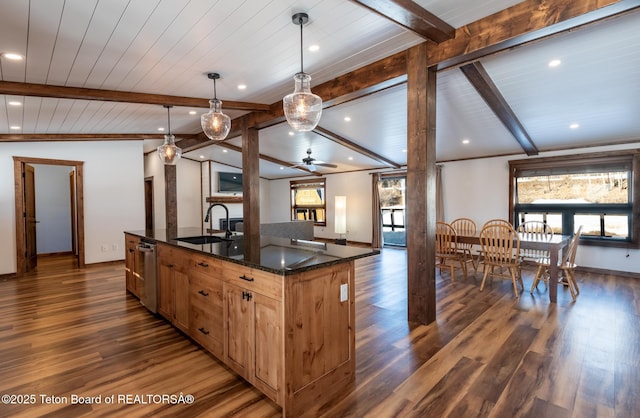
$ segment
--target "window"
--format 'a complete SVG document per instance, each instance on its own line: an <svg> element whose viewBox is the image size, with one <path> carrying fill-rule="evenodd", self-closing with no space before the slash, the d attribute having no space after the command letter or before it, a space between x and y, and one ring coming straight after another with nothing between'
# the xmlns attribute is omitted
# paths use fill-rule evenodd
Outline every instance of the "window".
<svg viewBox="0 0 640 418"><path fill-rule="evenodd" d="M315 225L322 226L326 226L326 204L325 179L315 179L313 180L307 180L293 181L290 183L291 193L291 220L313 220Z"/></svg>
<svg viewBox="0 0 640 418"><path fill-rule="evenodd" d="M640 206L638 202L637 183L638 154L636 150L618 152L574 155L557 157L510 161L511 211L515 225L530 220L539 220L547 223L556 234L573 235L580 225L584 226L581 243L596 245L615 246L637 246L640 241L637 219Z"/></svg>

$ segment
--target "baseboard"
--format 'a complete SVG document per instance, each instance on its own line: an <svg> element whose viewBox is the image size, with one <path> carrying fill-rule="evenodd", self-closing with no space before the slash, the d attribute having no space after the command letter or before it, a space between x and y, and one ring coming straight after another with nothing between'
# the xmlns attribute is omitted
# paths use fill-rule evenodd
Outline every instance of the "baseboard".
<svg viewBox="0 0 640 418"><path fill-rule="evenodd" d="M640 273L624 271L613 270L590 267L579 266L575 269L578 271L589 273L604 275L612 275L631 278L640 279Z"/></svg>
<svg viewBox="0 0 640 418"><path fill-rule="evenodd" d="M1 274L0 277L0 281L4 281L6 280L18 278L17 273L9 273L7 274Z"/></svg>

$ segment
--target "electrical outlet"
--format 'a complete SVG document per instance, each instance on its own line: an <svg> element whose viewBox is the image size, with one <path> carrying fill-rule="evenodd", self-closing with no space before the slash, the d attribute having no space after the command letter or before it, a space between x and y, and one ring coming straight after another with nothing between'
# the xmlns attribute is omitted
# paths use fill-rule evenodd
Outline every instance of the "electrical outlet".
<svg viewBox="0 0 640 418"><path fill-rule="evenodd" d="M340 287L340 302L344 302L348 300L348 284L341 284Z"/></svg>
<svg viewBox="0 0 640 418"><path fill-rule="evenodd" d="M107 252L108 250L108 245L106 244L102 244L101 248L102 252Z"/></svg>
<svg viewBox="0 0 640 418"><path fill-rule="evenodd" d="M114 251L117 251L118 249L118 245L114 243L113 243L111 248L113 252Z"/></svg>

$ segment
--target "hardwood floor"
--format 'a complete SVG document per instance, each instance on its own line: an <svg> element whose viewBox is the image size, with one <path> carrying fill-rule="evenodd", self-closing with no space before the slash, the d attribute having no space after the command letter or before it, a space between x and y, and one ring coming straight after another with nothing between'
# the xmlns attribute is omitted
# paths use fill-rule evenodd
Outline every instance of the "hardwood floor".
<svg viewBox="0 0 640 418"><path fill-rule="evenodd" d="M525 270L525 292L515 300L510 281L496 281L479 292L480 273L465 281L460 274L452 284L447 273L437 277L438 320L427 327L406 322L406 252L399 249L386 249L378 256L359 260L356 265L357 377L354 389L326 405L317 405L308 416L354 417L637 417L640 409L640 279L576 272L581 292L574 304L567 289L559 289L558 305L550 305L543 284L532 296L529 292L533 271ZM80 270L59 260L42 262L36 274L24 278L0 280L0 394L11 394L16 404L0 403L0 416L127 416L201 416L274 417L282 415L279 408L163 320L153 316L125 291L123 263L93 266ZM161 397L193 395L194 403L172 404ZM73 396L94 397L94 403L75 403Z"/></svg>

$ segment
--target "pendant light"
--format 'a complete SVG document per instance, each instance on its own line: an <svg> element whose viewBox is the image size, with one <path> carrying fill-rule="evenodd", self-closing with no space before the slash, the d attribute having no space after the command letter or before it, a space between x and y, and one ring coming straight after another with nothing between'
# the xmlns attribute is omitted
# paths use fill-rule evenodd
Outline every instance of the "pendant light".
<svg viewBox="0 0 640 418"><path fill-rule="evenodd" d="M173 106L167 105L163 106L167 109L168 119L168 133L164 137L164 143L157 148L158 155L161 161L166 165L175 165L180 158L183 150L175 145L175 137L171 134L170 119L170 108Z"/></svg>
<svg viewBox="0 0 640 418"><path fill-rule="evenodd" d="M297 131L310 131L316 127L320 119L322 111L322 100L319 96L312 93L310 89L310 83L311 77L303 71L303 25L308 22L309 18L306 13L297 13L292 16L292 22L300 27L300 59L301 65L300 72L294 75L295 86L294 92L284 97L283 102L284 111L287 121L292 128Z"/></svg>
<svg viewBox="0 0 640 418"><path fill-rule="evenodd" d="M206 136L212 140L219 141L225 139L230 130L231 124L230 117L222 113L221 109L222 101L217 99L216 88L216 80L220 78L219 73L208 73L207 76L214 81L214 98L209 101L210 105L210 110L208 113L201 115L201 126Z"/></svg>

